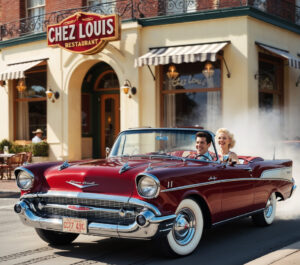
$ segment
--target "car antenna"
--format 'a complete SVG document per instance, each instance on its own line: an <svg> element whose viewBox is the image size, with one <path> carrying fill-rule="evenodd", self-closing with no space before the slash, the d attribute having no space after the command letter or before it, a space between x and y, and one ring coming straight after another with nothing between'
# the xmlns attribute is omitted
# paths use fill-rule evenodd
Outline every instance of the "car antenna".
<svg viewBox="0 0 300 265"><path fill-rule="evenodd" d="M274 161L275 159L275 157L276 145L274 145L273 159Z"/></svg>

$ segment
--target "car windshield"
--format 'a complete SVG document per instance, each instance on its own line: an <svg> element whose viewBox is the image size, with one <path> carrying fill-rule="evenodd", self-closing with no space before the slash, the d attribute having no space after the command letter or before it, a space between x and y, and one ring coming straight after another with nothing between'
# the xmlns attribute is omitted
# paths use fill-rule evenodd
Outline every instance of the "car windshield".
<svg viewBox="0 0 300 265"><path fill-rule="evenodd" d="M122 132L118 137L116 141L111 150L110 156L127 156L150 155L169 155L176 156L185 157L191 152L195 152L196 133L203 130L181 129L146 129L144 130L130 130ZM215 149L214 144L212 144L209 151L215 153ZM209 132L213 137L214 135Z"/></svg>

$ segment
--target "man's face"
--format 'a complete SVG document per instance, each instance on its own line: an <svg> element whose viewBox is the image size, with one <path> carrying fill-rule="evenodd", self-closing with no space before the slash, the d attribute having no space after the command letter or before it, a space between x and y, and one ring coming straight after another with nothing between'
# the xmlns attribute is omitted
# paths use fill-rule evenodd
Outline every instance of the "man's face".
<svg viewBox="0 0 300 265"><path fill-rule="evenodd" d="M197 154L201 154L201 155L205 154L208 150L211 144L210 142L208 145L205 137L197 137L196 140L196 146Z"/></svg>

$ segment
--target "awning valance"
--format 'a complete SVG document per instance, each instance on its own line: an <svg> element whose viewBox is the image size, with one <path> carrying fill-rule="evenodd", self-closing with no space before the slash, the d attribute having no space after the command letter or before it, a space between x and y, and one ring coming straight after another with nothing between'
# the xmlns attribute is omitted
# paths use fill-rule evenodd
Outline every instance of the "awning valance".
<svg viewBox="0 0 300 265"><path fill-rule="evenodd" d="M209 60L210 61L216 61L216 54L226 46L230 42L228 41L224 42L221 42L205 44L199 44L180 46L160 47L154 48L150 48L150 51L137 59L136 58L135 65L137 67L148 65L162 65L172 63L180 64L181 63L189 63L201 61L201 62Z"/></svg>
<svg viewBox="0 0 300 265"><path fill-rule="evenodd" d="M280 57L284 59L287 59L290 67L293 67L297 69L300 69L300 58L298 58L292 55L287 51L280 49L267 45L257 42L256 43L257 45L264 50L265 50Z"/></svg>
<svg viewBox="0 0 300 265"><path fill-rule="evenodd" d="M44 59L40 59L42 60L36 60L28 62L13 64L7 66L4 70L0 72L0 81L7 80L17 79L24 78L25 76L24 72L35 66L46 60Z"/></svg>

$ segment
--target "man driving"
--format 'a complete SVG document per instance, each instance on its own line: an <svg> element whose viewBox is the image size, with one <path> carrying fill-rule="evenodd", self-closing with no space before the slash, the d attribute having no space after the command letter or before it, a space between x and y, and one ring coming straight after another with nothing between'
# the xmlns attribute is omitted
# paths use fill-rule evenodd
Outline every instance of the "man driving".
<svg viewBox="0 0 300 265"><path fill-rule="evenodd" d="M212 139L211 135L205 132L198 132L196 135L196 149L197 153L195 157L195 158L200 160L209 161L213 160L213 159L208 150L211 144L212 140Z"/></svg>

